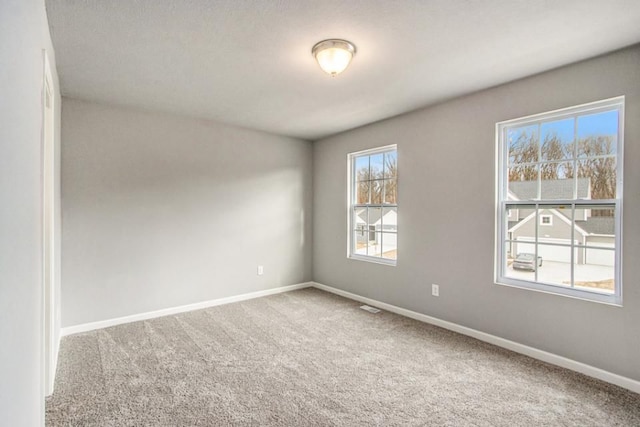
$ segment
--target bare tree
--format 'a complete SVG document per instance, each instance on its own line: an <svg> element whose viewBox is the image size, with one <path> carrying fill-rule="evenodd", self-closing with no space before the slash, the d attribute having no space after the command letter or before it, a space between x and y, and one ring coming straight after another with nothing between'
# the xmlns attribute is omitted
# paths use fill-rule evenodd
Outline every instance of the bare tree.
<svg viewBox="0 0 640 427"><path fill-rule="evenodd" d="M540 180L553 180L574 178L576 172L579 178L588 178L590 183L591 199L614 199L616 195L616 181L615 138L610 135L595 135L580 139L573 143L564 145L555 133L547 136L540 147L542 161L538 163L538 146L534 133L529 134L522 132L514 143L510 145L509 156L511 164L509 170L509 181L532 181L538 179L538 172L535 163L540 164ZM602 216L612 215L612 210L601 209L593 214Z"/></svg>
<svg viewBox="0 0 640 427"><path fill-rule="evenodd" d="M384 171L382 170L364 167L356 171L357 186L356 203L363 204L369 203L376 204L390 203L394 205L397 201L397 158L390 156L385 156L384 165Z"/></svg>
<svg viewBox="0 0 640 427"><path fill-rule="evenodd" d="M578 158L577 167L578 177L590 178L591 188L591 199L614 199L616 196L616 167L614 153L615 155L615 142L613 136L594 136L578 140L577 145Z"/></svg>
<svg viewBox="0 0 640 427"><path fill-rule="evenodd" d="M393 204L397 203L397 175L398 171L397 164L397 158L394 156L385 156L384 189L385 194L385 198L384 202L387 203Z"/></svg>
<svg viewBox="0 0 640 427"><path fill-rule="evenodd" d="M514 143L510 144L509 151L509 158L511 167L509 169L509 181L530 181L539 179L536 165L530 164L538 161L538 143L535 134L531 133L522 132Z"/></svg>

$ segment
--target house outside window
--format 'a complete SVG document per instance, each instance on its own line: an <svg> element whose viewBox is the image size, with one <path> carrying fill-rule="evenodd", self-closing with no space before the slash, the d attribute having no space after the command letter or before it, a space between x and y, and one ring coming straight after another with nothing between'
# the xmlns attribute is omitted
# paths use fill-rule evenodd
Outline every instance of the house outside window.
<svg viewBox="0 0 640 427"><path fill-rule="evenodd" d="M496 272L496 283L531 289L618 305L622 304L621 261L621 235L624 96L551 112L498 123L496 127L498 176Z"/></svg>
<svg viewBox="0 0 640 427"><path fill-rule="evenodd" d="M397 195L398 172L397 151L396 145L382 147L348 154L349 176L349 227L348 254L349 258L391 265L396 265L397 259L397 241L398 231L397 216L398 212Z"/></svg>

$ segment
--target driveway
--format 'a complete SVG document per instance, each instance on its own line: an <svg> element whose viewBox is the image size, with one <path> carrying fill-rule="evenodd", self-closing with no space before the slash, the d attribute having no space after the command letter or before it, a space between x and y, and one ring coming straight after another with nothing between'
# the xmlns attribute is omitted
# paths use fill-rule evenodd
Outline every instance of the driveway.
<svg viewBox="0 0 640 427"><path fill-rule="evenodd" d="M571 274L569 263L547 261L543 261L543 265L538 270L538 281L546 283L566 286L570 284ZM615 275L613 266L589 265L579 264L575 266L575 282L595 282L607 280L613 280ZM507 276L531 281L535 280L534 272L521 270L514 270L510 265L507 270Z"/></svg>

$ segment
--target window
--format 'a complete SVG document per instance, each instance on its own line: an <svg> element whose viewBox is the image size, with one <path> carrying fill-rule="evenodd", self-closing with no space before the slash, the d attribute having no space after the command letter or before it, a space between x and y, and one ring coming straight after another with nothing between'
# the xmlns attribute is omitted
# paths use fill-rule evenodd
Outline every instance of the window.
<svg viewBox="0 0 640 427"><path fill-rule="evenodd" d="M540 225L543 226L552 226L553 224L553 216L551 215L540 215Z"/></svg>
<svg viewBox="0 0 640 427"><path fill-rule="evenodd" d="M348 154L349 174L349 225L348 254L350 258L392 265L397 263L397 215L398 211L397 198L397 173L398 169L396 145Z"/></svg>
<svg viewBox="0 0 640 427"><path fill-rule="evenodd" d="M622 304L621 265L621 230L624 96L589 104L498 123L496 127L498 176L496 274L496 283L554 293L613 304Z"/></svg>

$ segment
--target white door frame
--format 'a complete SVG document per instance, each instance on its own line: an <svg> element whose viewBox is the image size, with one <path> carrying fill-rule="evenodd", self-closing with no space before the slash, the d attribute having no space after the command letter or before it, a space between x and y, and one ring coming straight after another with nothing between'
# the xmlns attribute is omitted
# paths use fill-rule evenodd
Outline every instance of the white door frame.
<svg viewBox="0 0 640 427"><path fill-rule="evenodd" d="M44 65L43 74L42 105L43 109L42 124L42 144L41 149L42 163L41 167L42 185L41 193L42 207L41 213L42 225L42 280L43 302L42 308L43 318L43 376L45 397L53 392L56 365L55 354L57 347L55 340L55 238L55 127L54 106L55 102L53 81L47 52L43 49L43 61Z"/></svg>

